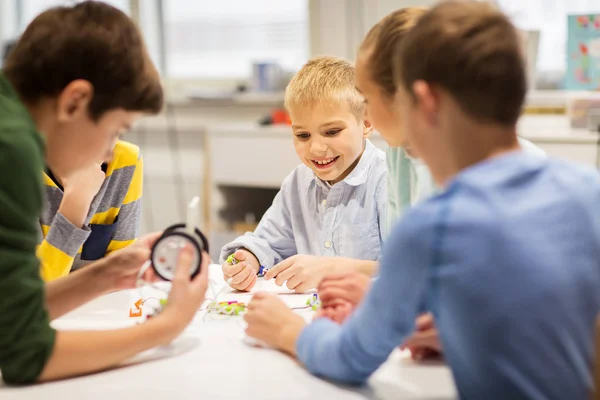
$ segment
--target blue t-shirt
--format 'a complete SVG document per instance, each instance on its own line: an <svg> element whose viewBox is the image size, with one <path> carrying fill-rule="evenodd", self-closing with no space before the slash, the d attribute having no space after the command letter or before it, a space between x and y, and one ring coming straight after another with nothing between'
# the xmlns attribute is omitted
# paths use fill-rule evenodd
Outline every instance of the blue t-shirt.
<svg viewBox="0 0 600 400"><path fill-rule="evenodd" d="M362 383L385 361L392 350L412 334L416 316L425 309L432 310L439 330L447 362L452 370L461 399L585 399L592 385L592 370L594 322L600 310L600 179L597 171L556 160L540 158L517 151L487 160L464 170L449 184L447 190L415 207L393 231L385 247L380 272L365 300L343 326L321 318L303 330L297 345L298 357L312 373L346 382Z"/></svg>

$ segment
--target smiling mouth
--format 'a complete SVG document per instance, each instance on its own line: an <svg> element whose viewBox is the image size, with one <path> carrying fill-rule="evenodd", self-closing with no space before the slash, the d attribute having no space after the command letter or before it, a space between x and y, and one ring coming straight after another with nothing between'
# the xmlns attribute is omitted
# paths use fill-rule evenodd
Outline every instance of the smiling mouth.
<svg viewBox="0 0 600 400"><path fill-rule="evenodd" d="M338 156L329 158L317 160L311 160L311 161L316 168L321 169L326 169L330 167L336 162L339 157L340 156Z"/></svg>

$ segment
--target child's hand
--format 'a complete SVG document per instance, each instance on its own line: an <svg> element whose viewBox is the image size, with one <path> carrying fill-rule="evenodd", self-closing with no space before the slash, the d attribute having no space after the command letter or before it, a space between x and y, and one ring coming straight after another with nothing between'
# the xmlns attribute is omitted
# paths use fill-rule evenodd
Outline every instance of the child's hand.
<svg viewBox="0 0 600 400"><path fill-rule="evenodd" d="M72 173L71 175L60 178L64 189L64 195L59 208L59 212L76 227L83 227L91 204L105 179L105 174L102 170L100 164L96 164L86 169Z"/></svg>
<svg viewBox="0 0 600 400"><path fill-rule="evenodd" d="M89 266L95 271L96 279L97 283L107 292L111 291L135 288L137 276L143 264L150 259L151 250L142 247L133 245L113 252ZM149 269L145 275L149 278L150 274Z"/></svg>
<svg viewBox="0 0 600 400"><path fill-rule="evenodd" d="M314 318L319 318L323 317L328 318L340 324L347 319L364 296L369 287L371 282L371 278L363 274L352 272L341 272L327 275L319 285L318 289L319 297L321 301L321 307L317 312Z"/></svg>
<svg viewBox="0 0 600 400"><path fill-rule="evenodd" d="M233 265L226 262L222 264L222 270L225 280L231 279L230 286L235 289L243 291L249 291L253 288L257 281L257 276L260 266L259 262L255 256L250 252L246 250L240 249L235 252L234 256L239 262Z"/></svg>
<svg viewBox="0 0 600 400"><path fill-rule="evenodd" d="M61 178L65 196L76 196L89 205L100 189L100 188L106 177L105 173L102 169L100 164L96 163L86 169L75 172L67 176Z"/></svg>
<svg viewBox="0 0 600 400"><path fill-rule="evenodd" d="M368 276L360 273L352 272L340 272L326 275L318 286L319 300L320 298L323 307L334 306L341 301L347 302L354 307L358 305L370 287L372 279Z"/></svg>
<svg viewBox="0 0 600 400"><path fill-rule="evenodd" d="M432 314L428 313L418 317L416 321L416 332L400 347L404 349L408 348L411 352L413 359L418 360L429 358L439 357L442 352L442 348L438 332L435 326L435 321Z"/></svg>
<svg viewBox="0 0 600 400"><path fill-rule="evenodd" d="M354 305L344 300L339 300L334 303L332 303L328 306L319 308L315 313L313 319L323 318L327 318L341 325L350 315L354 309Z"/></svg>
<svg viewBox="0 0 600 400"><path fill-rule="evenodd" d="M139 271L142 266L150 257L152 247L157 240L161 236L161 232L155 232L144 236L140 238L133 244L125 248L112 252L105 257L89 266L89 268L95 269L99 284L107 291L121 290L135 288ZM152 268L148 268L141 278L148 282L163 280L157 276ZM208 258L205 262L209 262Z"/></svg>
<svg viewBox="0 0 600 400"><path fill-rule="evenodd" d="M206 291L208 286L208 271L210 260L209 255L203 251L203 261L200 272L192 281L189 274L193 256L192 246L188 245L179 252L178 262L172 284L165 310L158 317L168 318L177 331L181 331L187 326L194 316L204 300Z"/></svg>
<svg viewBox="0 0 600 400"><path fill-rule="evenodd" d="M274 278L277 285L281 286L287 281L286 286L291 290L300 293L310 289L316 288L319 283L322 279L331 269L331 260L327 258L308 255L296 255L290 257L271 268L265 275L266 280Z"/></svg>
<svg viewBox="0 0 600 400"><path fill-rule="evenodd" d="M303 318L289 309L287 305L276 296L271 294L261 293L256 293L248 305L248 310L244 318L248 325L246 330L246 334L263 342L271 347L285 351L295 356L296 341L306 324Z"/></svg>
<svg viewBox="0 0 600 400"><path fill-rule="evenodd" d="M163 231L159 231L151 233L150 233L143 236L139 238L134 242L133 246L144 248L150 250L152 250L152 248L157 241L161 236L163 233Z"/></svg>

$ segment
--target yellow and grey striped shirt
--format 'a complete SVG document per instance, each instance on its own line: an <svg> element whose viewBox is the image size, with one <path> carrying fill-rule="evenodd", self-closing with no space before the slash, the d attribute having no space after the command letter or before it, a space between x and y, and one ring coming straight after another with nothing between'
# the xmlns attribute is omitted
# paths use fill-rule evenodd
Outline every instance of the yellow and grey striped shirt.
<svg viewBox="0 0 600 400"><path fill-rule="evenodd" d="M98 193L92 202L83 228L75 226L58 211L63 195L62 188L49 171L44 173L45 193L45 202L40 220L41 231L43 238L37 250L37 255L41 262L41 275L44 280L49 281L65 276L72 270L78 269L88 263L101 258L112 251L128 246L138 238L140 225L143 172L143 161L139 148L132 144L122 141L118 141L113 151L113 159L104 166L106 177Z"/></svg>

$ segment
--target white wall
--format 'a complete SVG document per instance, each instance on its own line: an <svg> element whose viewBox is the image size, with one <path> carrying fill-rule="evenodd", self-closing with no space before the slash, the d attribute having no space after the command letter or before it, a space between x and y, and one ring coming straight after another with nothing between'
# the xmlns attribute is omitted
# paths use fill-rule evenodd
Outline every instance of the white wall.
<svg viewBox="0 0 600 400"><path fill-rule="evenodd" d="M310 36L311 56L324 55L333 55L352 60L356 57L356 51L365 35L372 26L385 16L395 10L406 7L419 6L431 6L437 2L436 0L310 0L311 38Z"/></svg>

